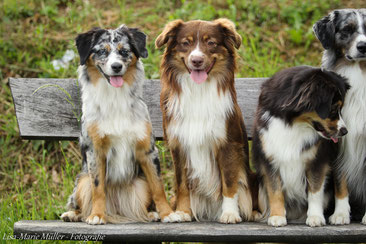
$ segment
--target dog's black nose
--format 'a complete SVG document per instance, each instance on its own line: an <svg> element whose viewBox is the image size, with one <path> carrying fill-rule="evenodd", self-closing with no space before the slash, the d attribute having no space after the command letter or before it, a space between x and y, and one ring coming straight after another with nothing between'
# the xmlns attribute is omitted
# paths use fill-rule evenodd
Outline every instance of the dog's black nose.
<svg viewBox="0 0 366 244"><path fill-rule="evenodd" d="M116 62L112 64L111 67L113 71L117 73L118 72L120 72L122 68L122 64L120 63L119 63Z"/></svg>
<svg viewBox="0 0 366 244"><path fill-rule="evenodd" d="M357 45L357 49L360 53L365 54L366 54L366 42L359 42Z"/></svg>
<svg viewBox="0 0 366 244"><path fill-rule="evenodd" d="M342 136L346 135L348 132L348 131L345 127L341 127L339 131L339 135Z"/></svg>

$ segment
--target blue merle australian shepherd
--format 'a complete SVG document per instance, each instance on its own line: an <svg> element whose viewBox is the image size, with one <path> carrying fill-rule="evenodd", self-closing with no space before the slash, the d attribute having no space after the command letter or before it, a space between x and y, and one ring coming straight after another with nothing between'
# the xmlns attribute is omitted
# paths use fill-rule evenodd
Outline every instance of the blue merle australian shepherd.
<svg viewBox="0 0 366 244"><path fill-rule="evenodd" d="M352 216L354 220L362 218L362 223L366 224L366 121L366 13L366 9L341 9L332 11L329 15L323 18L316 23L313 28L315 33L325 50L323 57L323 67L342 75L348 79L351 87L346 96L342 112L343 117L349 133L341 141L337 168L336 173L340 183L336 189L335 210L334 215L329 219L332 224L350 224L350 202L352 207Z"/></svg>
<svg viewBox="0 0 366 244"><path fill-rule="evenodd" d="M140 30L123 25L114 30L108 29L95 28L85 33L79 34L76 39L76 44L80 59L80 65L78 71L82 94L82 126L80 140L83 163L83 168L76 181L76 185L67 205L68 209L61 217L64 221L84 221L89 224L103 224L109 222L123 221L127 219L143 221L154 221L160 218L165 222L175 221L175 214L167 202L162 182L159 176L160 172L158 154L155 144L150 120L147 107L141 98L143 85L145 78L143 65L139 58L146 58L148 54L146 48L146 36Z"/></svg>

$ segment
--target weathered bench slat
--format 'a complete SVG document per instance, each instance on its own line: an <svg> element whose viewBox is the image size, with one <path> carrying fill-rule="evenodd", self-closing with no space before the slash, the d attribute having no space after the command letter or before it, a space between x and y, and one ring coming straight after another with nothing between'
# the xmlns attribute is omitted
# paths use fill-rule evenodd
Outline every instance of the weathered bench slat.
<svg viewBox="0 0 366 244"><path fill-rule="evenodd" d="M74 140L78 138L80 129L77 117L80 117L80 94L76 79L52 79L18 78L10 78L10 85L13 97L21 137L24 139L46 139L69 140ZM251 135L253 121L260 87L265 78L237 78L236 85L238 102L242 110L247 129L248 135ZM155 135L158 139L163 137L162 124L162 115L160 109L160 84L159 80L146 80L144 90L144 99L148 106L154 130Z"/></svg>
<svg viewBox="0 0 366 244"><path fill-rule="evenodd" d="M95 238L104 238L98 240L111 241L115 240L124 241L156 241L161 242L163 241L200 242L292 242L296 243L300 242L319 243L340 242L366 242L366 226L354 223L350 225L342 226L328 226L312 228L305 225L293 224L284 227L276 228L268 226L262 223L244 223L233 225L227 225L218 223L204 222L180 223L167 224L163 223L136 223L114 224L95 226L88 225L84 223L73 223L58 221L25 221L15 222L14 229L14 235L18 238L35 236L39 239L53 238L67 240L75 240L91 235Z"/></svg>

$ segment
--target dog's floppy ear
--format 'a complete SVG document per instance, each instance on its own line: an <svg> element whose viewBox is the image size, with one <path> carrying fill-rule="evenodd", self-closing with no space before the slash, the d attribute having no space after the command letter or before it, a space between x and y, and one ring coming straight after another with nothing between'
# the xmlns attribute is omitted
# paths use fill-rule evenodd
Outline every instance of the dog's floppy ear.
<svg viewBox="0 0 366 244"><path fill-rule="evenodd" d="M319 40L324 48L325 49L327 50L335 47L335 33L334 18L337 14L337 12L336 11L332 12L332 13L316 22L313 26L313 30L316 36Z"/></svg>
<svg viewBox="0 0 366 244"><path fill-rule="evenodd" d="M238 50L242 43L242 39L241 37L237 32L235 28L235 24L231 21L229 19L223 18L221 18L214 21L214 22L221 26L223 33L224 31L225 37L225 44L231 45L235 47Z"/></svg>
<svg viewBox="0 0 366 244"><path fill-rule="evenodd" d="M147 37L143 32L136 28L128 28L130 33L133 40L132 45L133 43L133 48L137 50L134 51L137 51L138 55L136 56L140 56L143 58L147 58L148 56L148 52L146 48L146 37Z"/></svg>
<svg viewBox="0 0 366 244"><path fill-rule="evenodd" d="M178 30L184 22L180 19L179 19L168 23L165 27L163 31L157 38L155 42L155 44L156 48L160 48L171 40L173 39L173 38L176 34Z"/></svg>
<svg viewBox="0 0 366 244"><path fill-rule="evenodd" d="M89 57L92 49L95 44L96 40L98 40L101 35L106 32L106 30L96 27L87 32L79 34L76 38L75 41L76 41L76 45L80 58L80 65L84 65Z"/></svg>

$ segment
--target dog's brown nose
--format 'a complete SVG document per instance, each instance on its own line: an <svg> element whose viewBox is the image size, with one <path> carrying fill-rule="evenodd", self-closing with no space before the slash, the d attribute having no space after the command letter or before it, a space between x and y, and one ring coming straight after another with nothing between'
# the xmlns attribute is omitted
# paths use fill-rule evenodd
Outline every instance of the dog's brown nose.
<svg viewBox="0 0 366 244"><path fill-rule="evenodd" d="M192 56L191 59L191 61L194 67L195 66L196 68L200 68L198 67L202 66L203 62L204 62L204 58L200 56Z"/></svg>

